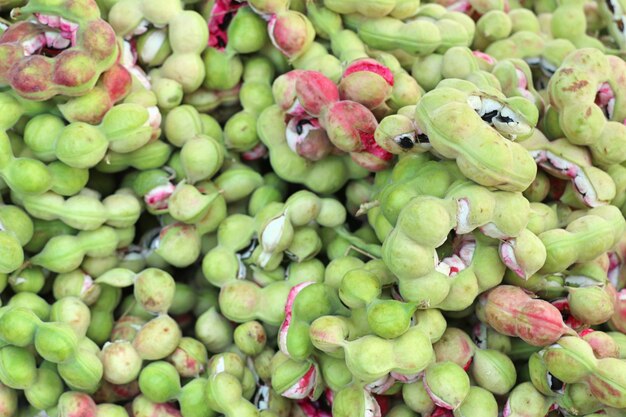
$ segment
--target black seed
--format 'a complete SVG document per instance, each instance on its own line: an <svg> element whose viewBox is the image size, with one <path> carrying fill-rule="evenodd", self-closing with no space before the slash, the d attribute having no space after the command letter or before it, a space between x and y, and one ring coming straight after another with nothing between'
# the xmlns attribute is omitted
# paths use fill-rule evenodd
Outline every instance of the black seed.
<svg viewBox="0 0 626 417"><path fill-rule="evenodd" d="M608 0L606 1L607 7L611 12L613 14L615 14L615 9L611 0Z"/></svg>
<svg viewBox="0 0 626 417"><path fill-rule="evenodd" d="M406 149L412 149L415 144L413 140L410 135L402 135L398 137L395 140L401 148Z"/></svg>
<svg viewBox="0 0 626 417"><path fill-rule="evenodd" d="M562 381L555 377L551 374L548 375L552 378L549 378L550 385L550 389L555 392L559 392L563 389L565 384Z"/></svg>
<svg viewBox="0 0 626 417"><path fill-rule="evenodd" d="M491 123L493 118L497 116L499 112L497 111L499 110L493 110L481 116L482 120L486 122Z"/></svg>
<svg viewBox="0 0 626 417"><path fill-rule="evenodd" d="M225 14L223 20L222 18L222 22L218 24L218 27L225 32L228 28L233 18L236 13L236 11L234 12L230 12Z"/></svg>
<svg viewBox="0 0 626 417"><path fill-rule="evenodd" d="M417 135L418 141L420 143L430 143L428 136L425 134L421 133Z"/></svg>
<svg viewBox="0 0 626 417"><path fill-rule="evenodd" d="M259 243L258 238L254 237L250 242L250 244L246 247L238 251L237 254L239 254L242 260L245 260L251 257L258 244Z"/></svg>
<svg viewBox="0 0 626 417"><path fill-rule="evenodd" d="M303 119L299 121L296 126L296 131L298 135L301 135L303 132L303 126L309 124L309 125L311 124L309 120L305 119Z"/></svg>
<svg viewBox="0 0 626 417"><path fill-rule="evenodd" d="M510 123L515 121L511 118L507 116L500 116L499 115L498 120L504 123Z"/></svg>

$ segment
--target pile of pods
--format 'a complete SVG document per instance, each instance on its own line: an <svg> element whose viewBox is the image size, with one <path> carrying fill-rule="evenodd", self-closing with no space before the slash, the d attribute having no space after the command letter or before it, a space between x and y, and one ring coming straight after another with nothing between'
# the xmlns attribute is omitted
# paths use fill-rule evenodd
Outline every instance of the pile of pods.
<svg viewBox="0 0 626 417"><path fill-rule="evenodd" d="M0 417L626 417L626 60L626 0L374 0L0 0Z"/></svg>

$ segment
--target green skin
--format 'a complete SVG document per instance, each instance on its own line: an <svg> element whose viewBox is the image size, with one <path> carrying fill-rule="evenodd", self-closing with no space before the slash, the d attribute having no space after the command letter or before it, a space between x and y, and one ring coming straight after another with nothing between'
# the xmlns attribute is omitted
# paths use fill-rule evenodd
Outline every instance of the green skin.
<svg viewBox="0 0 626 417"><path fill-rule="evenodd" d="M150 142L134 151L127 153L120 153L109 150L101 161L94 167L97 171L105 173L114 173L123 171L129 168L133 168L139 170L146 170L159 168L165 164L170 157L173 150L172 146L160 140Z"/></svg>
<svg viewBox="0 0 626 417"><path fill-rule="evenodd" d="M3 230L0 232L0 236L2 257L0 263L0 272L7 274L16 270L22 265L24 258L23 246L27 244L33 238L35 230L33 222L22 209L11 205L4 205L0 207L0 224Z"/></svg>
<svg viewBox="0 0 626 417"><path fill-rule="evenodd" d="M250 387L248 381L252 375L250 369L246 366L245 357L239 356L239 354L228 352L224 352L213 355L207 365L207 368L205 373L207 377L224 372L233 376L243 384L244 397L249 398ZM256 389L255 388L253 383L252 390Z"/></svg>
<svg viewBox="0 0 626 417"><path fill-rule="evenodd" d="M465 179L458 171L453 163L429 161L422 168L415 172L414 177L401 181L397 181L381 189L377 199L380 203L381 210L386 219L390 224L395 226L397 222L399 214L408 202L415 197L423 195L427 195L439 198L443 198L451 185L456 181Z"/></svg>
<svg viewBox="0 0 626 417"><path fill-rule="evenodd" d="M71 1L31 0L22 8L12 10L14 16L25 16L36 13L58 16L76 24L75 40L62 53L52 58L37 54L25 57L22 42L40 35L47 26L25 21L12 25L3 35L0 45L0 55L4 64L0 72L0 83L11 86L17 93L26 98L39 101L48 99L60 94L68 96L80 96L89 92L95 85L101 74L114 64L118 54L118 48L114 32L107 22L100 18L100 12L94 0Z"/></svg>
<svg viewBox="0 0 626 417"><path fill-rule="evenodd" d="M121 192L107 197L101 201L94 196L84 195L77 195L64 200L62 196L50 192L35 196L21 196L19 200L29 214L40 219L49 221L59 219L69 226L79 230L94 230L105 224L110 226L123 228L133 226L139 217L141 210L140 202L135 196Z"/></svg>
<svg viewBox="0 0 626 417"><path fill-rule="evenodd" d="M109 285L116 288L124 288L133 285L134 294L136 302L146 311L152 313L163 313L168 311L173 301L175 289L175 282L170 274L162 270L155 268L149 268L137 273L128 269L120 268L113 268L97 278L96 283ZM155 288L150 286L155 284Z"/></svg>
<svg viewBox="0 0 626 417"><path fill-rule="evenodd" d="M370 332L377 336L389 339L398 337L405 333L410 327L417 305L400 301L385 299L382 295L382 287L390 285L395 281L387 268L378 269L371 261L362 268L350 270L343 277L337 292L343 304L349 307L352 311L359 310L365 315Z"/></svg>
<svg viewBox="0 0 626 417"><path fill-rule="evenodd" d="M347 367L355 377L366 383L371 383L393 372L409 378L425 369L434 358L434 354L429 336L420 327L411 327L402 335L394 339L388 340L372 335L366 335L349 341L349 331L346 322L340 321L329 327L329 321L323 317L313 322L310 329L311 338L315 347L327 353L339 352L343 351ZM419 352L419 354L409 354L409 352Z"/></svg>
<svg viewBox="0 0 626 417"><path fill-rule="evenodd" d="M372 0L363 2L351 0L347 1L330 0L326 0L323 2L325 7L337 13L344 14L349 14L358 13L364 16L371 18L383 17L387 15L392 14L401 1L395 0L374 1Z"/></svg>
<svg viewBox="0 0 626 417"><path fill-rule="evenodd" d="M247 54L257 52L267 43L268 39L267 23L263 18L256 13L254 9L244 6L238 10L228 25L227 33L228 41L225 47L225 51L230 55L237 54Z"/></svg>
<svg viewBox="0 0 626 417"><path fill-rule="evenodd" d="M590 209L586 213L570 222L564 229L554 229L546 231L538 235L546 249L547 255L546 262L538 273L547 274L563 271L574 263L588 262L610 249L621 239L626 223L620 211L616 207L608 205Z"/></svg>
<svg viewBox="0 0 626 417"><path fill-rule="evenodd" d="M108 148L113 152L124 153L132 152L141 148L151 140L154 132L149 123L149 114L146 108L138 104L117 104L107 112L100 125L94 126L81 122L74 122L64 127L60 119L52 119L48 116L37 116L28 123L24 140L35 147L37 155L49 160L59 159L71 167L78 168L91 168L102 161ZM85 141L84 137L88 137L91 141Z"/></svg>
<svg viewBox="0 0 626 417"><path fill-rule="evenodd" d="M208 194L203 194L199 189L194 186L181 182L175 189L168 200L168 210L169 214L175 220L189 224L195 224L201 221L207 214L212 207L219 194L215 192Z"/></svg>
<svg viewBox="0 0 626 417"><path fill-rule="evenodd" d="M248 417L255 417L259 415L259 412L254 405L244 397L243 388L240 381L234 376L226 372L215 374L209 376L205 390L206 399L209 407L217 412L229 417L239 416Z"/></svg>
<svg viewBox="0 0 626 417"><path fill-rule="evenodd" d="M144 0L137 2L130 0L124 0L117 3L110 8L108 19L118 35L130 38L138 28L143 19L156 26L167 26L169 44L172 52L164 61L160 68L161 76L178 84L186 94L193 92L201 86L205 78L205 67L201 55L208 43L208 27L202 15L192 10L182 10L183 4L178 0L160 0L156 1ZM179 71L182 66L187 71Z"/></svg>
<svg viewBox="0 0 626 417"><path fill-rule="evenodd" d="M289 322L283 322L281 326L279 340L279 347L282 352L294 360L301 361L309 357L313 352L313 345L309 338L309 325L316 319L324 315L335 314L344 309L341 305L336 293L329 287L323 284L311 284L305 283L294 289L292 293L298 291L291 306ZM289 309L288 303L285 309Z"/></svg>
<svg viewBox="0 0 626 417"><path fill-rule="evenodd" d="M319 367L317 363L314 359L308 359L304 361L296 361L290 358L279 351L273 357L271 361L271 379L273 389L279 394L287 398L296 399L308 398L314 400L318 399L324 391L324 385L319 373Z"/></svg>
<svg viewBox="0 0 626 417"><path fill-rule="evenodd" d="M468 16L458 12L447 12L443 6L433 5L421 6L414 19L406 23L401 20L388 17L357 19L362 21L357 25L359 37L371 48L386 51L391 51L399 49L410 54L424 56L436 51L442 53L454 46L469 46L474 35L474 24Z"/></svg>
<svg viewBox="0 0 626 417"><path fill-rule="evenodd" d="M626 401L626 393L623 373L626 365L621 360L614 358L605 358L597 359L590 345L583 339L569 336L561 338L556 344L543 350L543 354L538 359L544 363L538 366L544 366L550 374L567 384L585 383L590 392L598 401L610 407L623 408Z"/></svg>
<svg viewBox="0 0 626 417"><path fill-rule="evenodd" d="M224 143L227 149L232 149L238 152L243 152L251 150L259 144L259 140L256 126L259 114L266 108L273 104L271 83L275 77L274 67L268 59L263 57L256 57L246 62L243 74L243 81L239 94L243 110L231 116L224 126Z"/></svg>
<svg viewBox="0 0 626 417"><path fill-rule="evenodd" d="M119 232L124 232L124 229L116 230L108 226L101 226L100 228L89 231L81 231L75 236L68 235L56 236L49 240L41 251L30 260L32 264L40 266L56 273L69 272L79 267L85 256L101 257L112 254L120 247L126 246L126 243Z"/></svg>
<svg viewBox="0 0 626 417"><path fill-rule="evenodd" d="M492 69L492 74L494 74L500 83L503 92L507 97L518 96L528 99L536 105L541 115L544 108L543 99L535 89L533 85L533 79L531 70L528 64L523 60L515 58L499 61ZM518 70L523 73L525 79L521 79ZM520 87L520 84L525 84L525 88Z"/></svg>
<svg viewBox="0 0 626 417"><path fill-rule="evenodd" d="M476 31L472 46L475 49L484 50L492 43L498 40L508 38L512 32L513 28L513 24L512 20L508 14L501 10L490 10L479 18L476 24Z"/></svg>
<svg viewBox="0 0 626 417"><path fill-rule="evenodd" d="M572 144L589 146L595 164L608 165L623 162L626 158L626 153L623 149L626 144L626 126L622 123L626 116L622 103L623 97L619 92L623 87L626 65L593 48L585 48L568 55L550 81L548 87L551 102L559 117L559 124L566 137ZM595 102L598 89L604 83L608 83L615 95L615 109L612 114L605 115L602 109Z"/></svg>
<svg viewBox="0 0 626 417"><path fill-rule="evenodd" d="M167 214L171 216L170 222L172 227L176 221L182 222L186 232L191 234L193 239L198 240L204 235L214 232L226 215L226 195L235 200L243 194L243 198L255 188L255 178L249 183L246 174L242 176L242 184L236 184L233 188L227 178L220 182L225 186L226 190L218 188L212 181L202 181L192 186L182 181L176 187L170 182L171 174L162 170L154 169L129 173L124 179L123 183L145 202L147 211L152 215ZM221 176L230 176L231 171L227 170ZM258 177L254 172L252 177Z"/></svg>
<svg viewBox="0 0 626 417"><path fill-rule="evenodd" d="M368 172L357 166L348 155L330 155L319 161L310 161L294 153L287 144L285 136L286 126L281 108L276 104L265 109L259 117L257 127L260 140L269 150L270 162L274 171L278 176L286 181L302 184L316 193L325 194L336 192L351 179L358 179L364 177Z"/></svg>
<svg viewBox="0 0 626 417"><path fill-rule="evenodd" d="M565 139L559 139L550 142L537 129L532 138L524 142L523 146L532 154L537 162L547 173L560 179L569 180L572 185L576 177L572 176L571 172L576 171L578 175L582 174L587 181L590 189L582 191L575 187L568 188L562 198L567 198L570 193L574 201L568 201L569 205L574 206L582 204L582 208L587 207L593 207L609 203L617 197L616 185L609 173L592 165L591 157L585 148L571 144ZM557 169L550 160L555 157L571 165L566 169Z"/></svg>
<svg viewBox="0 0 626 417"><path fill-rule="evenodd" d="M9 138L4 131L0 131L0 177L10 189L20 193L34 195L40 194L50 189L53 184L53 179L48 169L43 163L36 159L23 157L15 157L10 144Z"/></svg>
<svg viewBox="0 0 626 417"><path fill-rule="evenodd" d="M508 191L522 191L529 186L535 177L537 168L532 158L522 146L507 139L502 135L506 132L495 129L481 119L480 115L468 104L468 97L473 96L487 97L503 103L515 113L520 123L520 138L524 138L531 134L538 117L537 108L526 100L515 97L508 99L498 95L495 91L483 92L469 82L458 80L450 80L449 87L441 85L423 96L416 108L415 119L418 128L427 135L435 151L444 157L456 160L462 173L470 179L484 186L489 186Z"/></svg>
<svg viewBox="0 0 626 417"><path fill-rule="evenodd" d="M486 238L477 233L473 233L476 243L476 248L469 265L450 279L450 289L446 297L437 307L445 311L460 311L468 308L479 294L499 284L502 280L506 269L500 258L498 251L498 244L497 240ZM411 293L411 283L400 288L406 293Z"/></svg>
<svg viewBox="0 0 626 417"><path fill-rule="evenodd" d="M180 162L181 168L187 181L191 183L196 183L200 181L211 179L219 170L222 166L224 161L225 153L223 145L215 139L203 134L192 137L183 144L180 153Z"/></svg>
<svg viewBox="0 0 626 417"><path fill-rule="evenodd" d="M323 379L327 386L334 391L338 391L348 386L352 382L353 377L342 358L335 358L321 352L316 355L317 360L318 360Z"/></svg>
<svg viewBox="0 0 626 417"><path fill-rule="evenodd" d="M202 265L203 273L206 279L214 286L221 287L230 282L234 282L237 278L238 274L246 271L241 271L241 267L236 253L246 248L251 244L254 232L254 218L243 215L231 215L221 222L217 230L217 236L218 244L205 255Z"/></svg>
<svg viewBox="0 0 626 417"><path fill-rule="evenodd" d="M494 64L478 57L473 54L472 50L464 46L456 46L449 49L442 54L434 54L419 58L413 63L412 74L427 91L433 90L442 79L451 78L456 78L469 80L482 87L492 87L500 90L501 88L496 78L489 76L489 70L490 72Z"/></svg>
<svg viewBox="0 0 626 417"><path fill-rule="evenodd" d="M510 411L510 417L541 417L546 415L549 411L553 403L552 399L546 397L535 388L531 382L523 382L514 388L508 395L506 406Z"/></svg>
<svg viewBox="0 0 626 417"><path fill-rule="evenodd" d="M292 263L289 268L289 274L286 280L274 281L263 287L250 281L238 280L226 283L222 288L219 295L219 304L221 312L227 319L238 323L242 323L253 320L258 320L272 326L279 326L285 319L284 307L291 288L300 283L308 281L323 282L324 266L314 258L313 260L304 261L299 264ZM246 300L246 304L242 304L242 300Z"/></svg>
<svg viewBox="0 0 626 417"><path fill-rule="evenodd" d="M457 409L469 394L470 390L470 382L469 377L462 367L453 362L445 361L432 364L426 370L424 374L423 381L428 390L431 397L437 398L437 401L453 409Z"/></svg>
<svg viewBox="0 0 626 417"><path fill-rule="evenodd" d="M545 45L546 41L540 34L530 31L524 30L514 33L508 38L494 42L485 49L485 53L493 57L498 60L502 60L508 58L531 59L540 57Z"/></svg>
<svg viewBox="0 0 626 417"><path fill-rule="evenodd" d="M435 249L443 243L451 230L455 229L457 233L466 233L480 227L483 231L501 239L509 239L520 235L528 220L528 202L519 194L507 192L494 192L468 182L459 181L453 184L448 191L445 199L428 196L419 196L412 199L400 213L397 224L383 244L383 258L394 274L398 276L401 294L408 300L429 306L436 306L443 302L451 291L451 284L448 276L436 270ZM467 214L463 225L458 223L459 210L458 201L467 201ZM499 279L489 279L490 285L496 285ZM466 274L473 274L474 270L470 268ZM437 219L437 224L433 224L433 219Z"/></svg>
<svg viewBox="0 0 626 417"><path fill-rule="evenodd" d="M561 38L570 40L577 48L594 48L604 52L605 48L604 44L599 40L594 37L587 35L587 19L585 13L585 2L582 0L560 0L558 7L553 11L551 22L551 33L554 38Z"/></svg>
<svg viewBox="0 0 626 417"><path fill-rule="evenodd" d="M307 225L315 223L323 227L333 228L342 225L345 221L347 214L345 207L336 200L329 198L321 198L308 191L302 190L291 195L284 204L272 204L261 210L255 218L256 230L260 245L255 249L252 255L252 263L266 270L273 270L283 257L283 253L288 252L292 249L307 249L311 248L297 248L298 243L295 231Z"/></svg>

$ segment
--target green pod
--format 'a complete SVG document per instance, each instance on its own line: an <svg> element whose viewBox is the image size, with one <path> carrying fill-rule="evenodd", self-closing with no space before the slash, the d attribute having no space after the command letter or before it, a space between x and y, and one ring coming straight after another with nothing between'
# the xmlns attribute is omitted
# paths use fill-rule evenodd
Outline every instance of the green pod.
<svg viewBox="0 0 626 417"><path fill-rule="evenodd" d="M154 268L149 268L136 275L134 282L134 286L133 291L136 301L147 311L158 314L167 312L172 302L175 292L175 282L172 276L167 272Z"/></svg>
<svg viewBox="0 0 626 417"><path fill-rule="evenodd" d="M263 179L260 174L250 169L229 169L224 172L215 179L215 184L221 191L227 203L238 201L250 195L255 190L263 184Z"/></svg>
<svg viewBox="0 0 626 417"><path fill-rule="evenodd" d="M203 378L195 378L183 386L178 397L178 401L181 409L181 414L186 416L201 417L213 417L217 415L215 411L208 407L206 403L204 393L206 389L207 380Z"/></svg>
<svg viewBox="0 0 626 417"><path fill-rule="evenodd" d="M7 307L15 308L19 307L27 309L31 311L42 321L48 321L50 314L50 306L46 300L36 294L28 292L22 292L16 294L11 297L7 304Z"/></svg>
<svg viewBox="0 0 626 417"><path fill-rule="evenodd" d="M125 408L119 405L110 404L106 403L102 403L97 405L95 417L129 417L127 412Z"/></svg>
<svg viewBox="0 0 626 417"><path fill-rule="evenodd" d="M170 317L166 315L161 315L147 322L139 331L133 341L133 346L139 354L142 359L149 360L159 360L164 358L171 354L177 347L182 336L181 331L177 323ZM153 342L157 336L160 342L157 346Z"/></svg>
<svg viewBox="0 0 626 417"><path fill-rule="evenodd" d="M54 237L48 241L42 251L35 256L31 258L31 262L35 265L40 266L55 272L69 272L78 268L84 257L84 252L77 237L64 235Z"/></svg>
<svg viewBox="0 0 626 417"><path fill-rule="evenodd" d="M432 400L421 378L418 381L410 383L403 384L402 389L402 397L406 405L415 412L422 414L426 414L430 413L435 409L435 405Z"/></svg>
<svg viewBox="0 0 626 417"><path fill-rule="evenodd" d="M223 372L209 376L205 391L207 403L210 408L229 417L233 416L252 417L259 415L259 412L253 404L243 398L243 394L241 382L233 376L227 373Z"/></svg>
<svg viewBox="0 0 626 417"><path fill-rule="evenodd" d="M511 33L513 24L509 16L504 11L498 10L491 10L481 16L476 24L477 33L487 41L487 44L497 40L507 38Z"/></svg>
<svg viewBox="0 0 626 417"><path fill-rule="evenodd" d="M152 401L160 403L166 402L171 400L178 396L181 389L180 378L174 366L164 361L151 362L150 364L143 368L138 378L139 387L143 395Z"/></svg>
<svg viewBox="0 0 626 417"><path fill-rule="evenodd" d="M38 327L42 325L41 320L30 309L23 307L17 307L11 308L9 307L4 310L0 316L0 339L9 344L21 347L25 347L32 344Z"/></svg>
<svg viewBox="0 0 626 417"><path fill-rule="evenodd" d="M408 330L411 324L412 316L418 305L392 300L378 300L367 307L367 318L369 326L375 335L388 339L393 339L402 335Z"/></svg>
<svg viewBox="0 0 626 417"><path fill-rule="evenodd" d="M151 29L137 38L136 48L137 50L137 58L143 65L147 65L149 67L155 67L160 66L171 53L171 46L167 37L167 32L163 29Z"/></svg>
<svg viewBox="0 0 626 417"><path fill-rule="evenodd" d="M206 76L204 80L203 86L211 90L229 90L235 87L240 82L243 72L243 64L239 56L225 51L219 51L218 49L209 47L203 52L203 59L206 71Z"/></svg>
<svg viewBox="0 0 626 417"><path fill-rule="evenodd" d="M432 393L440 402L453 409L457 409L463 402L470 392L470 384L469 378L463 369L459 366L452 362L442 362L431 365L427 368L424 375L424 383Z"/></svg>
<svg viewBox="0 0 626 417"><path fill-rule="evenodd" d="M31 386L24 390L25 396L29 404L38 409L48 409L54 407L59 402L59 397L63 394L64 390L63 382L54 368L50 368L42 366L37 371L37 375L35 380Z"/></svg>
<svg viewBox="0 0 626 417"><path fill-rule="evenodd" d="M399 49L415 55L422 56L427 55L435 51L440 45L442 41L440 30L435 24L428 20L420 19L415 20L409 23L405 23L399 20L387 17L368 19L361 23L358 29L359 36L366 44L372 48L388 51Z"/></svg>
<svg viewBox="0 0 626 417"><path fill-rule="evenodd" d="M209 352L221 352L233 343L233 328L226 318L221 315L215 307L211 307L198 317L195 324L195 335L199 340L203 342Z"/></svg>
<svg viewBox="0 0 626 417"><path fill-rule="evenodd" d="M264 328L261 323L255 321L251 321L242 324L236 327L233 334L234 342L239 349L245 354L251 356L255 356L259 354L264 350L267 339L267 336Z"/></svg>
<svg viewBox="0 0 626 417"><path fill-rule="evenodd" d="M454 417L494 417L498 416L498 404L494 396L488 391L482 388L476 386L472 386L468 395L458 409L454 410Z"/></svg>
<svg viewBox="0 0 626 417"><path fill-rule="evenodd" d="M50 162L56 159L55 147L56 141L65 127L65 125L62 118L51 114L42 114L31 118L26 125L24 132L23 139L28 147L38 159L44 162Z"/></svg>
<svg viewBox="0 0 626 417"><path fill-rule="evenodd" d="M35 334L34 344L38 354L51 363L62 363L71 359L74 355L78 347L78 338L73 328L69 324L60 322L54 323L43 323L39 325Z"/></svg>
<svg viewBox="0 0 626 417"><path fill-rule="evenodd" d="M332 407L332 415L338 417L349 417L358 413L358 415L362 415L373 409L380 412L380 409L373 395L357 384L353 384L344 388L335 394Z"/></svg>
<svg viewBox="0 0 626 417"><path fill-rule="evenodd" d="M224 127L224 142L227 148L242 152L249 151L258 145L259 140L256 128L257 115L251 111L244 110L236 114L229 118Z"/></svg>
<svg viewBox="0 0 626 417"><path fill-rule="evenodd" d="M50 318L53 321L66 323L70 325L78 337L80 338L85 336L91 320L91 312L85 303L76 297L68 296L60 299L51 305Z"/></svg>
<svg viewBox="0 0 626 417"><path fill-rule="evenodd" d="M41 268L35 267L28 267L9 275L8 282L14 292L26 292L39 293L43 288L46 282L46 278Z"/></svg>
<svg viewBox="0 0 626 417"><path fill-rule="evenodd" d="M181 163L187 179L193 183L203 180L210 179L222 166L224 159L224 151L221 145L213 138L203 135L198 135L185 142L181 150Z"/></svg>
<svg viewBox="0 0 626 417"><path fill-rule="evenodd" d="M97 408L95 401L88 395L81 392L69 391L64 393L60 396L58 405L57 406L59 417L71 416L77 414L82 413L95 416Z"/></svg>
<svg viewBox="0 0 626 417"><path fill-rule="evenodd" d="M208 360L207 350L201 341L188 337L183 337L176 349L167 359L174 366L181 377L194 377L199 375L206 367Z"/></svg>
<svg viewBox="0 0 626 417"><path fill-rule="evenodd" d="M125 153L134 151L140 148L149 142L153 134L153 130L149 123L150 114L146 108L138 104L130 103L123 103L115 106L105 115L100 126L101 130L106 136L109 142L109 147L113 152Z"/></svg>
<svg viewBox="0 0 626 417"><path fill-rule="evenodd" d="M71 167L80 168L90 168L96 165L103 159L109 144L107 138L103 132L92 126L82 122L76 122L66 126L57 140L55 149L57 158Z"/></svg>
<svg viewBox="0 0 626 417"><path fill-rule="evenodd" d="M265 44L268 41L267 28L265 21L249 7L241 7L237 12L230 23L227 30L228 42L225 49L241 54L245 54L259 51Z"/></svg>
<svg viewBox="0 0 626 417"><path fill-rule="evenodd" d="M159 236L159 246L154 252L169 264L176 267L182 268L190 265L197 260L200 255L201 245L200 237L196 229L193 226L177 223L164 227Z"/></svg>
<svg viewBox="0 0 626 417"><path fill-rule="evenodd" d="M34 232L34 227L33 222L25 212L20 207L9 205L4 205L0 207L0 224L4 230L16 237L20 245L25 245L32 239Z"/></svg>
<svg viewBox="0 0 626 417"><path fill-rule="evenodd" d="M159 168L165 164L169 158L173 148L168 144L160 140L156 140L147 144L140 148L132 152L126 154L122 154L109 151L105 157L105 159L96 166L96 170L100 172L107 173L119 172L124 170L129 167L132 167L139 170L146 170Z"/></svg>
<svg viewBox="0 0 626 417"><path fill-rule="evenodd" d="M490 349L476 349L471 367L471 374L478 385L492 393L499 395L504 395L514 387L517 376L513 362L504 353Z"/></svg>
<svg viewBox="0 0 626 417"><path fill-rule="evenodd" d="M187 141L197 135L202 133L202 121L198 112L195 108L190 105L183 105L175 108L170 111L165 118L163 125L163 131L168 141L174 146L181 147Z"/></svg>
<svg viewBox="0 0 626 417"><path fill-rule="evenodd" d="M54 161L48 165L48 169L52 177L53 185L52 183L51 191L64 196L71 196L77 194L86 186L89 179L89 169L72 167L60 161Z"/></svg>
<svg viewBox="0 0 626 417"><path fill-rule="evenodd" d="M78 390L89 393L94 393L99 386L103 375L103 366L101 361L95 352L85 349L81 346L70 360L66 362L58 364L58 373L64 381L71 389Z"/></svg>
<svg viewBox="0 0 626 417"><path fill-rule="evenodd" d="M37 375L37 370L35 362L35 357L28 349L11 345L0 348L0 382L9 388L25 390L35 382Z"/></svg>
<svg viewBox="0 0 626 417"><path fill-rule="evenodd" d="M24 260L24 255L22 247L14 235L2 231L0 234L0 273L8 274L18 269L22 264Z"/></svg>
<svg viewBox="0 0 626 417"><path fill-rule="evenodd" d="M103 376L106 381L118 385L127 384L135 380L138 376L141 370L142 360L129 341L120 340L112 343L105 343L100 356L103 366Z"/></svg>

